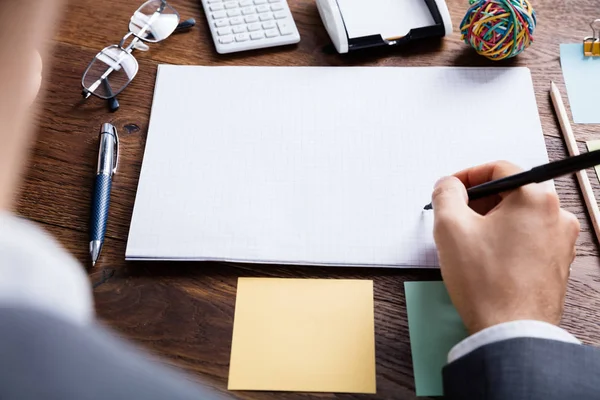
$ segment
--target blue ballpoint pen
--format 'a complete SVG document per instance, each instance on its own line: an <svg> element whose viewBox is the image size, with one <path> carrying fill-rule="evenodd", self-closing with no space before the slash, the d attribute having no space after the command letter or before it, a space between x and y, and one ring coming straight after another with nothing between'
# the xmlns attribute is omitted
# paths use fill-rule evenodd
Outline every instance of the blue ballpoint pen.
<svg viewBox="0 0 600 400"><path fill-rule="evenodd" d="M106 229L110 200L110 196L113 176L117 171L119 151L119 142L117 130L112 124L106 123L102 125L100 133L100 140L97 171L95 181L91 212L90 233L90 253L92 261L92 265L95 266L103 245Z"/></svg>

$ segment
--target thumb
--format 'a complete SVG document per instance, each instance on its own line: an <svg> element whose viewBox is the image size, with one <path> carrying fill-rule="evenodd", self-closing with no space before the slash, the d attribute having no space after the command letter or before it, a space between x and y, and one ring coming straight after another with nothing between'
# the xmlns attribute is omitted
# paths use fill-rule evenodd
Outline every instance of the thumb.
<svg viewBox="0 0 600 400"><path fill-rule="evenodd" d="M442 214L446 214L451 216L469 210L468 203L468 197L466 189L463 183L456 177L451 176L440 179L435 185L432 197L432 202L435 218Z"/></svg>

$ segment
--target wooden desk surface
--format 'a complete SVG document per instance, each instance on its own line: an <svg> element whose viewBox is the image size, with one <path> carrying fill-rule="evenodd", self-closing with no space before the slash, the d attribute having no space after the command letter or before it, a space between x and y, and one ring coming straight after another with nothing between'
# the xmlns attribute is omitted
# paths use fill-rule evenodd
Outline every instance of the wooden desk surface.
<svg viewBox="0 0 600 400"><path fill-rule="evenodd" d="M447 0L455 28L454 34L442 41L425 41L403 49L382 49L343 56L324 49L330 43L313 0L289 0L303 40L296 46L223 56L215 52L199 0L171 0L183 18L195 17L198 23L191 32L174 36L159 44L152 44L149 53L135 52L141 66L137 77L119 98L122 109L114 114L108 113L104 102L94 98L82 103L80 93L81 75L94 55L106 45L117 43L127 31L129 17L142 1L80 0L70 2L56 36L52 69L46 79L47 96L42 102L39 131L17 206L19 213L41 224L84 264L88 264L88 226L91 191L96 162L98 131L103 122L113 121L121 133L122 155L119 173L114 182L106 243L99 264L89 271L98 286L94 289L98 317L123 336L164 357L167 362L203 377L220 390L226 391L237 277L245 276L343 278L373 279L375 286L377 381L377 399L415 399L411 357L403 287L403 281L440 279L438 271L320 268L214 264L206 263L128 263L124 261L125 248L147 131L157 63L212 65L272 65L463 66L519 65L531 68L548 151L551 159L564 157L566 152L548 94L551 79L556 81L567 99L559 62L559 43L576 43L590 34L589 21L600 16L596 0L532 0L539 16L534 46L514 60L495 64L478 56L462 42L456 30L468 5L467 0ZM567 176L556 183L563 206L578 216L582 227L562 325L586 343L600 345L600 262L597 245L575 179ZM357 395L323 395L235 392L239 399L346 398L365 398ZM573 125L582 149L585 140L600 138L600 126ZM473 98L473 104L465 106L465 113L476 107L494 107ZM102 271L115 272L105 283L97 283ZM600 189L594 175L590 175L598 196ZM202 117L198 119L199 130L202 126Z"/></svg>

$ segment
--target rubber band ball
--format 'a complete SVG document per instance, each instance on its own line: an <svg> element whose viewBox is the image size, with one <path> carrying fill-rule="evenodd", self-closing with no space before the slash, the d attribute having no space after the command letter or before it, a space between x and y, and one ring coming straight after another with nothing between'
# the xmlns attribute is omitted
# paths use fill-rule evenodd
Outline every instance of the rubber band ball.
<svg viewBox="0 0 600 400"><path fill-rule="evenodd" d="M493 60L501 60L513 57L521 53L532 44L534 31L536 26L536 14L528 0L470 0L470 6L460 26L461 39L471 46L481 55Z"/></svg>

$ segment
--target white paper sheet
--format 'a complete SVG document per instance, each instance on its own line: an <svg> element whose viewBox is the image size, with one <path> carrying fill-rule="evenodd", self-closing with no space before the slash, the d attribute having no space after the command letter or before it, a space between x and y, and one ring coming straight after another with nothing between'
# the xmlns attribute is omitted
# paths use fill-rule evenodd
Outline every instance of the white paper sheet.
<svg viewBox="0 0 600 400"><path fill-rule="evenodd" d="M209 260L297 264L434 267L438 265L432 234L433 213L422 211L438 178L464 168L503 158L529 168L548 161L529 70L525 68L486 68L240 67L159 66L159 70L146 148L126 253L128 259Z"/></svg>
<svg viewBox="0 0 600 400"><path fill-rule="evenodd" d="M383 39L387 39L405 36L412 29L435 25L435 22L424 0L337 0L349 38L355 38L372 35L381 35Z"/></svg>

